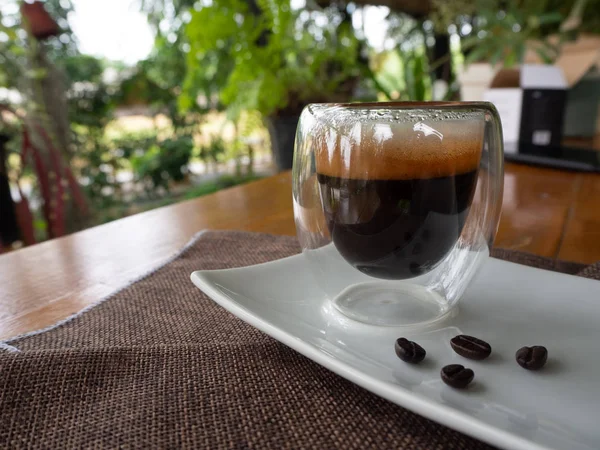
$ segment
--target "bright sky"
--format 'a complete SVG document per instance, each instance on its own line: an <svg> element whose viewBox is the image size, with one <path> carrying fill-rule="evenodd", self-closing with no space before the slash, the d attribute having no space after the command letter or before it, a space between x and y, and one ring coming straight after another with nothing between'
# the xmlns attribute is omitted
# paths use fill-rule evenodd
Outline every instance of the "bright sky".
<svg viewBox="0 0 600 450"><path fill-rule="evenodd" d="M81 52L107 58L111 60L120 60L130 64L147 57L153 46L153 35L144 15L139 12L139 0L72 0L75 10L74 14L68 18L78 39ZM386 30L385 17L387 13L386 8L368 7L365 14L365 28L368 40L374 47L379 49L383 48ZM294 1L299 4L304 2Z"/></svg>
<svg viewBox="0 0 600 450"><path fill-rule="evenodd" d="M80 52L115 60L120 60L130 64L147 57L153 46L154 38L144 14L139 13L139 0L72 0L75 12L69 18L70 24L78 39Z"/></svg>

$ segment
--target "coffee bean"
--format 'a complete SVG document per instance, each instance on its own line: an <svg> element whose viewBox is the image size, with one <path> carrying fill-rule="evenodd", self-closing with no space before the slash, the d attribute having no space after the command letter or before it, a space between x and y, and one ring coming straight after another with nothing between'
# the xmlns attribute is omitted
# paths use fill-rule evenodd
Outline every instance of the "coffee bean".
<svg viewBox="0 0 600 450"><path fill-rule="evenodd" d="M487 342L471 336L465 335L459 335L453 338L452 338L450 342L453 349L456 353L466 358L476 360L481 360L487 358L491 353L491 347Z"/></svg>
<svg viewBox="0 0 600 450"><path fill-rule="evenodd" d="M546 348L542 346L535 346L529 347L525 346L520 349L516 352L516 359L519 365L524 368L528 370L537 370L543 367L547 361L547 357L548 353Z"/></svg>
<svg viewBox="0 0 600 450"><path fill-rule="evenodd" d="M443 382L448 385L455 388L462 389L466 387L470 384L474 377L474 371L459 364L452 364L443 367L440 373Z"/></svg>
<svg viewBox="0 0 600 450"><path fill-rule="evenodd" d="M395 351L398 357L405 362L415 364L420 362L426 357L426 352L419 344L402 337L397 339L395 345Z"/></svg>

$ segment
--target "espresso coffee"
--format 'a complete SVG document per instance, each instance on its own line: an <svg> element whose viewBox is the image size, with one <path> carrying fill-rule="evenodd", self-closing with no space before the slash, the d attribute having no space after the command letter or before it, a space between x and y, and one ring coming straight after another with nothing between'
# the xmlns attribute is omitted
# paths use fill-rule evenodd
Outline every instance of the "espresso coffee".
<svg viewBox="0 0 600 450"><path fill-rule="evenodd" d="M461 138L451 139L432 136L411 143L410 138L397 142L389 138L383 142L374 142L374 138L364 139L352 149L349 159L343 157L343 142L341 151L330 144L330 150L317 153L317 176L325 219L334 245L345 260L364 273L377 278L395 280L410 278L423 274L435 268L455 245L463 229L475 191L481 146L481 132L473 139Z"/></svg>

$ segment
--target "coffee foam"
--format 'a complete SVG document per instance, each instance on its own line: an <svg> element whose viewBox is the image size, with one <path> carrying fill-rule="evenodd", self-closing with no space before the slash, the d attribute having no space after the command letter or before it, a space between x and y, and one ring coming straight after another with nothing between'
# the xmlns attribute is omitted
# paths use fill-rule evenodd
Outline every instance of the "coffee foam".
<svg viewBox="0 0 600 450"><path fill-rule="evenodd" d="M478 169L483 144L484 120L441 120L436 121L385 123L356 122L347 128L346 132L340 132L334 127L322 125L314 130L313 138L317 173L334 177L357 179L379 179L388 180L419 179L448 176L470 172Z"/></svg>

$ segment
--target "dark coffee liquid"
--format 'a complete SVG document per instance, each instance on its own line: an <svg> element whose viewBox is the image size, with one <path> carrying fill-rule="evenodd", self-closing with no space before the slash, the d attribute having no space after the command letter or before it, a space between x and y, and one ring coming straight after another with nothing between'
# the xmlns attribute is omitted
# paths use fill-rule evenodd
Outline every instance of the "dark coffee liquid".
<svg viewBox="0 0 600 450"><path fill-rule="evenodd" d="M436 178L401 180L370 180L348 179L318 174L318 178L325 215L334 244L343 257L361 272L379 278L396 280L415 277L431 270L444 258L456 243L463 229L474 193L477 179L477 170L466 173Z"/></svg>

